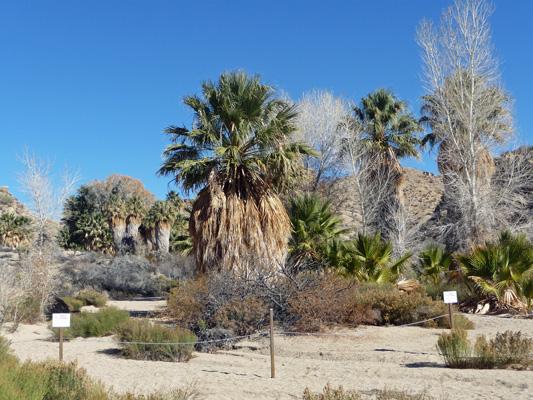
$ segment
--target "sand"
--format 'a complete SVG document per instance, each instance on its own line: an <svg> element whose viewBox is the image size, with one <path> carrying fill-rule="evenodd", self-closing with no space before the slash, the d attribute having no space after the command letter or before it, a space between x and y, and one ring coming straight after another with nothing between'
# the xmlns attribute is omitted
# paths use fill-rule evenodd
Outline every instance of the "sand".
<svg viewBox="0 0 533 400"><path fill-rule="evenodd" d="M368 396L376 389L395 389L418 393L423 390L438 399L533 399L533 371L501 370L459 370L446 368L436 349L437 337L444 330L413 327L363 327L353 330L335 330L335 335L275 336L275 379L271 378L269 339L265 337L253 337L236 343L233 349L210 354L194 353L194 358L186 363L177 363L125 360L117 352L118 346L111 337L69 341L64 346L64 361L76 361L93 376L119 392L147 393L174 388L194 388L202 393L206 399L300 399L306 386L318 393L329 382L335 387L341 384L347 389L355 389ZM51 337L46 324L20 325L16 333L5 336L12 341L11 347L20 360L58 359L58 343L35 340ZM520 331L528 337L533 337L533 319L519 319L506 316L470 316L477 328L469 333L471 340L479 333L491 337L506 330ZM110 304L139 315L164 305L164 300L146 301L115 301Z"/></svg>

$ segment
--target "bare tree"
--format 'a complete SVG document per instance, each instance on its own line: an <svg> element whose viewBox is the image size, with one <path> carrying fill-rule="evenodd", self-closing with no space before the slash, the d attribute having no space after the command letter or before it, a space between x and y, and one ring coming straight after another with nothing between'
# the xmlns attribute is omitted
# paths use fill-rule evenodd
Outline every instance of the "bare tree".
<svg viewBox="0 0 533 400"><path fill-rule="evenodd" d="M45 161L34 153L25 148L20 156L18 156L19 160L24 166L23 170L19 173L18 180L22 187L22 192L28 196L29 207L36 219L37 230L37 242L40 256L42 256L47 234L47 224L50 219L58 219L63 203L72 191L75 185L80 179L79 171L70 169L66 165L57 184L53 172L53 163L49 160Z"/></svg>
<svg viewBox="0 0 533 400"><path fill-rule="evenodd" d="M498 69L498 60L494 57L489 20L492 10L489 4L482 0L455 1L454 6L444 11L439 30L429 21L422 21L417 33L417 42L421 47L424 66L424 82L427 95L423 97L425 119L432 131L427 140L433 145L439 144L438 165L445 187L444 205L447 211L447 221L442 228L448 237L448 244L463 249L471 242L480 243L495 226L495 205L492 190L491 179L495 170L492 152L505 143L513 132L509 97L500 84Z"/></svg>
<svg viewBox="0 0 533 400"><path fill-rule="evenodd" d="M314 170L314 177L308 191L316 191L321 180L326 180L330 181L338 177L339 173L343 172L339 156L342 150L343 140L349 136L347 118L350 113L350 106L343 98L334 96L333 92L325 90L315 90L306 94L297 102L298 116L296 123L299 129L295 136L295 140L308 144L317 154L313 157L307 155L304 159L305 167Z"/></svg>
<svg viewBox="0 0 533 400"><path fill-rule="evenodd" d="M370 233L375 233L379 226L381 213L379 207L384 201L388 194L389 189L392 185L392 175L386 174L376 174L372 165L375 163L370 159L371 155L364 143L363 138L364 133L362 127L358 124L351 123L350 130L350 136L344 140L343 145L342 160L346 168L350 173L351 188L350 193L344 193L345 196L351 196L357 199L358 212L361 219L361 232L364 236Z"/></svg>

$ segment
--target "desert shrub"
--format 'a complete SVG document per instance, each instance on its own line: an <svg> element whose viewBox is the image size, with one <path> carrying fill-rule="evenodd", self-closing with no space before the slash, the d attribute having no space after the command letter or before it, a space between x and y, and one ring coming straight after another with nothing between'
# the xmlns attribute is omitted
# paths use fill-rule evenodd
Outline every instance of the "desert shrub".
<svg viewBox="0 0 533 400"><path fill-rule="evenodd" d="M135 296L161 296L175 285L175 281L158 272L157 265L142 257L134 256L119 256L112 258L99 254L92 253L67 261L62 267L62 274L70 279L72 290L90 288L99 292L106 292L115 298L125 298Z"/></svg>
<svg viewBox="0 0 533 400"><path fill-rule="evenodd" d="M267 319L268 311L268 304L265 291L260 288L260 282L237 277L230 273L213 273L201 276L194 280L181 282L178 286L172 289L168 295L167 304L172 316L180 326L185 326L197 333L214 328L232 330L235 334L244 335L252 333L261 328Z"/></svg>
<svg viewBox="0 0 533 400"><path fill-rule="evenodd" d="M11 352L5 339L0 336L0 399L6 399L73 400L191 400L200 399L201 395L194 387L183 389L174 389L167 393L158 393L146 395L118 394L106 389L102 383L89 377L85 369L77 368L76 363L62 363L55 361L50 361L38 363L30 362L21 363Z"/></svg>
<svg viewBox="0 0 533 400"><path fill-rule="evenodd" d="M14 197L11 195L7 193L0 193L0 205L6 205L8 206L13 204L14 202Z"/></svg>
<svg viewBox="0 0 533 400"><path fill-rule="evenodd" d="M64 328L64 334L66 338L80 337L99 337L111 334L120 323L130 318L129 312L112 307L102 309L96 313L83 312L81 313L72 315L71 320L71 326L68 328ZM55 337L59 337L59 328L52 328Z"/></svg>
<svg viewBox="0 0 533 400"><path fill-rule="evenodd" d="M468 339L466 331L454 329L451 333L444 333L440 335L437 343L437 347L445 362L446 366L453 368L476 368L480 369L489 368L505 368L511 365L518 365L522 367L528 367L533 365L533 339L523 337L521 332L515 332L507 331L503 333L498 333L494 339L488 341L484 335L478 336L474 347Z"/></svg>
<svg viewBox="0 0 533 400"><path fill-rule="evenodd" d="M458 301L461 302L466 299L470 296L470 292L465 284L461 282L440 282L436 284L433 282L428 282L423 285L426 294L436 301L442 301L443 297L442 293L445 291L457 291Z"/></svg>
<svg viewBox="0 0 533 400"><path fill-rule="evenodd" d="M437 344L437 346L444 360L446 365L452 368L468 368L471 364L471 352L472 354L471 344L467 337L467 331L455 329L448 333L444 332L439 337Z"/></svg>
<svg viewBox="0 0 533 400"><path fill-rule="evenodd" d="M496 366L506 366L512 364L530 365L533 364L533 339L522 336L521 332L507 331L503 333L497 333L495 338L490 342L490 346L496 356Z"/></svg>
<svg viewBox="0 0 533 400"><path fill-rule="evenodd" d="M76 298L72 297L62 297L61 299L68 307L70 312L79 312L84 305L84 302Z"/></svg>
<svg viewBox="0 0 533 400"><path fill-rule="evenodd" d="M159 361L188 361L191 357L193 348L196 341L196 336L187 330L173 329L154 324L147 320L129 320L119 325L116 330L119 342L132 342L130 343L121 343L123 350L123 354L128 358ZM147 343L159 343L157 344L145 344ZM159 344L161 343L170 343L168 344Z"/></svg>
<svg viewBox="0 0 533 400"><path fill-rule="evenodd" d="M336 389L331 387L329 382L325 388L324 388L322 393L316 394L312 393L309 388L306 388L302 399L305 400L357 400L361 399L361 395L356 391L350 391L346 392L342 386Z"/></svg>
<svg viewBox="0 0 533 400"><path fill-rule="evenodd" d="M83 303L83 305L92 305L96 307L102 307L106 305L107 299L104 294L94 290L88 289L84 289L79 292L75 297L75 298Z"/></svg>
<svg viewBox="0 0 533 400"><path fill-rule="evenodd" d="M294 324L296 329L306 332L317 332L328 326L338 325L354 327L362 323L373 323L375 316L371 309L360 304L357 300L355 282L352 280L328 274L309 275L306 280L300 279L300 285L291 285L291 292L288 298L288 309L294 317Z"/></svg>
<svg viewBox="0 0 533 400"><path fill-rule="evenodd" d="M412 323L448 314L448 307L442 302L434 301L421 290L405 293L396 290L392 284L375 285L369 286L363 285L359 288L356 301L362 306L374 310L378 315L376 319L378 324L385 324L399 325ZM426 322L421 326L432 327L449 327L450 323L449 318L441 318L435 320Z"/></svg>

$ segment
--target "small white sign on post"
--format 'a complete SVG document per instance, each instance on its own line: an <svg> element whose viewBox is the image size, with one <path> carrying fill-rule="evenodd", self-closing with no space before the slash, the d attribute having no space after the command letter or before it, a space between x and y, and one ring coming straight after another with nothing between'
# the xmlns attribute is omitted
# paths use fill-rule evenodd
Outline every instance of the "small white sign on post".
<svg viewBox="0 0 533 400"><path fill-rule="evenodd" d="M458 302L457 293L456 291L444 291L443 294L443 299L445 304L459 303Z"/></svg>
<svg viewBox="0 0 533 400"><path fill-rule="evenodd" d="M53 313L52 316L52 327L55 328L66 328L70 327L70 318L71 314L69 313Z"/></svg>

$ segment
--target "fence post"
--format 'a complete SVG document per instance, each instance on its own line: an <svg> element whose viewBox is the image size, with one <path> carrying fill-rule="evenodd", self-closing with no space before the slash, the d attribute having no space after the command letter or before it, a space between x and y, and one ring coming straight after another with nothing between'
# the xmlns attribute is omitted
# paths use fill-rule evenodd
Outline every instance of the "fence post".
<svg viewBox="0 0 533 400"><path fill-rule="evenodd" d="M271 378L275 378L275 372L274 353L274 336L273 315L273 310L274 309L270 308L270 344L271 364Z"/></svg>
<svg viewBox="0 0 533 400"><path fill-rule="evenodd" d="M454 330L454 320L453 316L452 303L449 303L449 310L450 318L451 330Z"/></svg>
<svg viewBox="0 0 533 400"><path fill-rule="evenodd" d="M63 327L60 327L59 330L59 361L63 361Z"/></svg>

